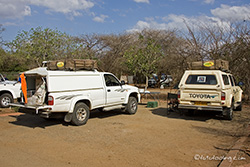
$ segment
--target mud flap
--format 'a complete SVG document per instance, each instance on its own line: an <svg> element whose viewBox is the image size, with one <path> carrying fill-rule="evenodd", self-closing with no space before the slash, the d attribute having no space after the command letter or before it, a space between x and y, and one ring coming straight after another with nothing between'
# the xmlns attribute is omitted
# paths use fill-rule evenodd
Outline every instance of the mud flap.
<svg viewBox="0 0 250 167"><path fill-rule="evenodd" d="M64 121L67 122L71 122L72 118L72 113L67 113L64 118Z"/></svg>
<svg viewBox="0 0 250 167"><path fill-rule="evenodd" d="M225 106L222 111L222 115L225 116L227 115L227 108Z"/></svg>

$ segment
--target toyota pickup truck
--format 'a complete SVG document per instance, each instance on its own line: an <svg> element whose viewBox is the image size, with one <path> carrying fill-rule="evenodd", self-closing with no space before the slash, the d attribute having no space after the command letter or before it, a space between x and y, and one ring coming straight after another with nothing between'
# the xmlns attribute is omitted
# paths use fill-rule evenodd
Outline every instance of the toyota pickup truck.
<svg viewBox="0 0 250 167"><path fill-rule="evenodd" d="M13 101L18 99L19 97L20 99L20 92L21 84L16 81L10 81L5 79L1 73L0 75L0 106L1 108L5 108L9 107L9 104L12 103L13 103Z"/></svg>
<svg viewBox="0 0 250 167"><path fill-rule="evenodd" d="M186 70L179 84L179 89L178 96L179 104L177 108L190 111L199 110L209 110L214 111L221 112L224 117L230 121L233 117L233 110L242 110L242 90L236 83L235 79L232 74L228 72L224 72L220 70Z"/></svg>
<svg viewBox="0 0 250 167"><path fill-rule="evenodd" d="M75 125L82 125L86 123L92 110L99 109L106 111L116 109L120 109L130 114L135 114L137 110L137 106L140 99L140 94L137 87L126 85L118 80L117 77L110 73L106 72L99 72L95 70L66 71L62 70L48 70L47 67L41 67L24 72L26 78L27 88L27 101L23 100L24 98L18 103L13 103L10 105L20 107L23 112L36 114L46 118L50 118L57 114L63 114L65 122L70 122Z"/></svg>

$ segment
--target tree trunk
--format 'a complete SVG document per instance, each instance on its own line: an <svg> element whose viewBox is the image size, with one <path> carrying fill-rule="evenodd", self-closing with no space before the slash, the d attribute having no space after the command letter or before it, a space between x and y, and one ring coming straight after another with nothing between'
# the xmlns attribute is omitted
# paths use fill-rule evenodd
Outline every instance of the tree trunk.
<svg viewBox="0 0 250 167"><path fill-rule="evenodd" d="M146 79L145 90L146 91L148 87L148 76L146 76Z"/></svg>

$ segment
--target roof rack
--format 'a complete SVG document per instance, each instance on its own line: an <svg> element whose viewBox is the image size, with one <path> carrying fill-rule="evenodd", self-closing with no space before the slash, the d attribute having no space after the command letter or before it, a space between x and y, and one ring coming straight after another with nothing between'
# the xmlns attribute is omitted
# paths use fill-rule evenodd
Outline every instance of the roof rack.
<svg viewBox="0 0 250 167"><path fill-rule="evenodd" d="M217 60L204 61L188 62L188 69L191 70L218 70L225 71L223 72L229 71L229 62L221 59L217 59Z"/></svg>
<svg viewBox="0 0 250 167"><path fill-rule="evenodd" d="M57 70L72 71L76 71L85 70L94 71L98 68L97 66L97 62L96 60L84 59L70 59L66 60L61 60L49 61L45 61L43 62L43 66L47 67L48 70Z"/></svg>

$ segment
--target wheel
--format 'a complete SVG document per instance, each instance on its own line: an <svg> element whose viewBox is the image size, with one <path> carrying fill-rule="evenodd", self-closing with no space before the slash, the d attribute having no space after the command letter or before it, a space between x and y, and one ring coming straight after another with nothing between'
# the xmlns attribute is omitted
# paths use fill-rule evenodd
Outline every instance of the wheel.
<svg viewBox="0 0 250 167"><path fill-rule="evenodd" d="M138 104L137 99L134 97L129 97L128 104L126 106L125 111L130 114L135 114L137 112Z"/></svg>
<svg viewBox="0 0 250 167"><path fill-rule="evenodd" d="M230 108L226 108L223 110L225 110L224 114L225 112L224 118L227 120L232 120L233 118L233 102Z"/></svg>
<svg viewBox="0 0 250 167"><path fill-rule="evenodd" d="M4 108L8 108L9 107L9 103L12 103L13 102L13 98L9 93L5 93L1 95L0 98L0 107Z"/></svg>
<svg viewBox="0 0 250 167"><path fill-rule="evenodd" d="M89 107L84 103L77 103L75 106L74 110L72 114L72 118L71 123L78 126L81 125L83 125L87 123L89 116L90 110L89 112Z"/></svg>

